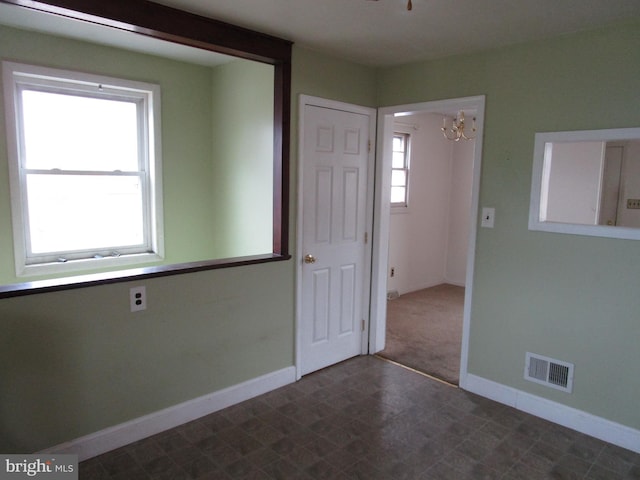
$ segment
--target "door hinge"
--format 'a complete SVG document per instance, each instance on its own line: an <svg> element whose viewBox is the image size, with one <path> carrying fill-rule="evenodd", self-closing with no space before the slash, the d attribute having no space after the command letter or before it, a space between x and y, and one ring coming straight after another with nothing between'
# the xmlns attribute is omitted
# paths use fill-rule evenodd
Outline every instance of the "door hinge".
<svg viewBox="0 0 640 480"><path fill-rule="evenodd" d="M368 153L372 152L371 151L371 140L368 140Z"/></svg>
<svg viewBox="0 0 640 480"><path fill-rule="evenodd" d="M362 319L361 324L361 331L364 332L365 330L365 321L366 320Z"/></svg>
<svg viewBox="0 0 640 480"><path fill-rule="evenodd" d="M365 232L364 235L364 243L367 244L368 242L368 232Z"/></svg>

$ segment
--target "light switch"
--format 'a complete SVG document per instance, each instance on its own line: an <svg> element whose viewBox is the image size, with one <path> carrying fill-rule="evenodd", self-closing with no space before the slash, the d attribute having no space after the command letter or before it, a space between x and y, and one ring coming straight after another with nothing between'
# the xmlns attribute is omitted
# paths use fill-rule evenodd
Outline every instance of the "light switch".
<svg viewBox="0 0 640 480"><path fill-rule="evenodd" d="M482 208L482 212L481 227L488 228L493 228L494 226L495 212L495 208L490 208L484 207L486 208Z"/></svg>

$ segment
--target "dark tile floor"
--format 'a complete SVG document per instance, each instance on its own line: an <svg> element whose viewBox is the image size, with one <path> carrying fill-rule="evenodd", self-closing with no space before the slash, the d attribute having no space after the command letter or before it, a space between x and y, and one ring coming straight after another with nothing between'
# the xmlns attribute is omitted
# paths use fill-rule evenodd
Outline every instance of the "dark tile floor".
<svg viewBox="0 0 640 480"><path fill-rule="evenodd" d="M433 380L375 357L359 357L305 377L300 381L200 419L81 463L79 479L170 480L255 479L361 479L371 480L502 479L506 480L571 479L640 479L640 455L550 423Z"/></svg>

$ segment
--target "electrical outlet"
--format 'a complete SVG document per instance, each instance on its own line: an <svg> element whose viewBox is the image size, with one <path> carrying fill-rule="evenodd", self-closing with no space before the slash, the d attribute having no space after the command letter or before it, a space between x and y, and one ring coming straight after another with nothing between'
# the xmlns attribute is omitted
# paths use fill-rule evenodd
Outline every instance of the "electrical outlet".
<svg viewBox="0 0 640 480"><path fill-rule="evenodd" d="M130 290L130 306L131 312L141 311L146 309L147 304L146 299L146 288L143 286L139 286L137 287L132 287Z"/></svg>
<svg viewBox="0 0 640 480"><path fill-rule="evenodd" d="M396 271L395 267L391 267L390 272L390 278L394 278L395 276L395 271Z"/></svg>
<svg viewBox="0 0 640 480"><path fill-rule="evenodd" d="M640 199L627 199L627 209L640 209Z"/></svg>
<svg viewBox="0 0 640 480"><path fill-rule="evenodd" d="M482 209L481 227L488 228L494 228L495 212L495 208L488 208L486 207Z"/></svg>

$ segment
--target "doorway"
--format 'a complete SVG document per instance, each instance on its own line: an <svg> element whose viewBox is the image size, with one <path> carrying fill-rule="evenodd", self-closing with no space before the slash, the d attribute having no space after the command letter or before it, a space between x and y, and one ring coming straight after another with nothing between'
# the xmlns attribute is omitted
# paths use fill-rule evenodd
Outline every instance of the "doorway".
<svg viewBox="0 0 640 480"><path fill-rule="evenodd" d="M447 118L448 126L453 121L448 112L440 113L421 113L404 116L395 116L394 122L391 209L389 240L388 303L385 350L378 352L380 356L452 384L458 385L459 376L466 266L467 260L475 138L452 141L442 135L443 118ZM472 127L472 112L467 111L468 129Z"/></svg>
<svg viewBox="0 0 640 480"><path fill-rule="evenodd" d="M477 138L473 154L473 164L471 180L471 214L468 219L468 241L463 261L466 270L463 274L465 287L462 320L462 333L460 343L460 360L458 384L464 388L467 374L468 342L471 302L473 290L473 274L479 195L479 188L485 96L479 96L381 108L378 113L378 158L376 176L376 184L374 236L374 250L372 260L372 290L370 336L370 353L382 352L386 347L387 299L390 270L389 256L391 224L391 206L388 200L391 189L392 153L392 143L396 122L420 114L438 114L442 123L442 115L455 116L459 110L476 117Z"/></svg>

